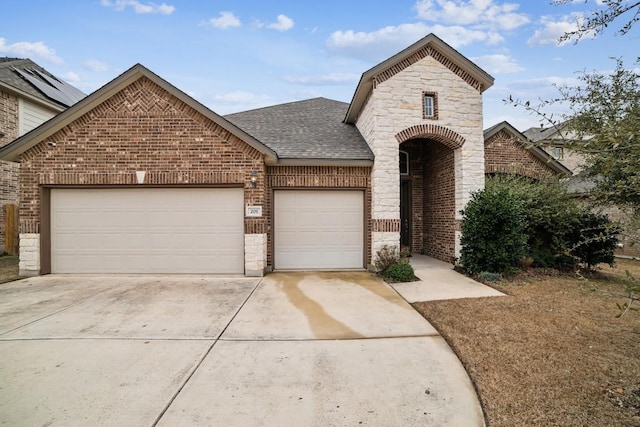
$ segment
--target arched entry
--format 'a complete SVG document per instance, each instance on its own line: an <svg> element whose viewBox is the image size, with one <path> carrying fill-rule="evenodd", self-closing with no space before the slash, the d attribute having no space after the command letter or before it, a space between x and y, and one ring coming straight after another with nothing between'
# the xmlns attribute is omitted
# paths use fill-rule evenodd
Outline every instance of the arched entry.
<svg viewBox="0 0 640 427"><path fill-rule="evenodd" d="M450 263L455 255L456 208L455 203L456 182L455 169L455 150L462 146L464 139L456 133L438 125L420 125L406 130L395 136L399 142L400 201L401 231L401 246L409 247L412 253L422 253Z"/></svg>

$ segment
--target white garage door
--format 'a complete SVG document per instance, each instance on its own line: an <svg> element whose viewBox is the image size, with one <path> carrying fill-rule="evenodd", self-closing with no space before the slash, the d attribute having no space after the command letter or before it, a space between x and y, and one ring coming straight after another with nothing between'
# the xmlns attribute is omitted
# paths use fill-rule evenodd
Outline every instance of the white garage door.
<svg viewBox="0 0 640 427"><path fill-rule="evenodd" d="M153 189L127 188L123 189L51 189L51 273L244 273L244 238L243 189L217 189L189 188Z"/></svg>
<svg viewBox="0 0 640 427"><path fill-rule="evenodd" d="M362 191L279 190L274 192L274 263L276 269L317 269L362 268L364 240L363 233L363 218L364 204Z"/></svg>

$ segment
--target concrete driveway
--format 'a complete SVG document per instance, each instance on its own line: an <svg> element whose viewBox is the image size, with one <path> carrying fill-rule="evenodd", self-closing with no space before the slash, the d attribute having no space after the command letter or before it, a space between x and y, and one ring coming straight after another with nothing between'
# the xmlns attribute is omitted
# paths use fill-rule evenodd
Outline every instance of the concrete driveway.
<svg viewBox="0 0 640 427"><path fill-rule="evenodd" d="M482 412L467 374L440 335L387 284L364 272L331 273L273 273L262 279L191 276L42 276L0 285L0 425L116 425L325 426L369 425L374 426L483 426Z"/></svg>

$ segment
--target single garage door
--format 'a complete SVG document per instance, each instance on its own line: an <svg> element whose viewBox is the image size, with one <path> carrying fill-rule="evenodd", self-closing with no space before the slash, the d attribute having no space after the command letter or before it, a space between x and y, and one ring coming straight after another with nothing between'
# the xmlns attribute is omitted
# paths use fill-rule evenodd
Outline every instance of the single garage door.
<svg viewBox="0 0 640 427"><path fill-rule="evenodd" d="M244 273L244 234L243 189L167 188L124 188L120 189L51 189L51 273Z"/></svg>
<svg viewBox="0 0 640 427"><path fill-rule="evenodd" d="M363 234L364 208L363 191L284 190L274 191L274 265L276 269L327 269L362 268L364 240Z"/></svg>

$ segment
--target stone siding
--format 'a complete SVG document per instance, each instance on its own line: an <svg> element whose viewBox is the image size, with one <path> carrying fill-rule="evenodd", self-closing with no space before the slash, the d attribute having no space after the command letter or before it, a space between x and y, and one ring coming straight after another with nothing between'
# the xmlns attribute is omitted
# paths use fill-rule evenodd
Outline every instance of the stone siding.
<svg viewBox="0 0 640 427"><path fill-rule="evenodd" d="M454 165L454 218L459 219L459 214L470 198L470 193L484 187L484 145L482 125L482 96L478 87L456 73L438 53L431 52L429 55L396 69L377 80L374 88L356 123L358 128L376 156L372 172L372 219L399 219L399 195L398 144L405 141L395 138L408 129L427 124L438 127L436 134L412 135L417 138L440 138L443 144L442 132L448 132L453 143L457 139L464 142L461 147L456 149L452 160ZM425 91L438 93L438 120L423 119L423 95ZM455 248L454 238L447 233L447 238L452 238L451 242L434 242L434 246ZM374 248L380 246L374 235L372 244Z"/></svg>

